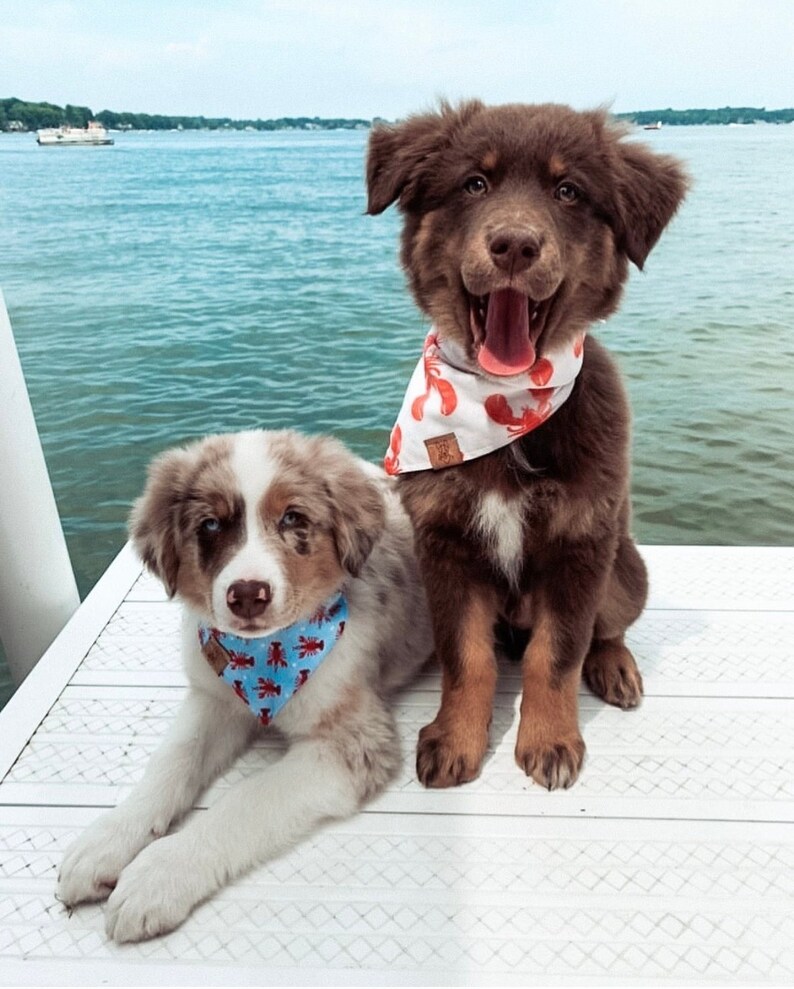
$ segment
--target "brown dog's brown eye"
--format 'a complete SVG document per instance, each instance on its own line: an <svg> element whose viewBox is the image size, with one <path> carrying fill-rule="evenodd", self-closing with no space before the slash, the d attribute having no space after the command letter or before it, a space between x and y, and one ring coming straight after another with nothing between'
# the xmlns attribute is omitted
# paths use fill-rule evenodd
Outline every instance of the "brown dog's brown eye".
<svg viewBox="0 0 794 989"><path fill-rule="evenodd" d="M473 175L464 182L463 188L469 195L478 196L485 194L488 190L488 184L485 178L480 175Z"/></svg>
<svg viewBox="0 0 794 989"><path fill-rule="evenodd" d="M570 182L562 182L556 187L554 195L556 199L566 204L573 204L581 198L581 192L577 186Z"/></svg>

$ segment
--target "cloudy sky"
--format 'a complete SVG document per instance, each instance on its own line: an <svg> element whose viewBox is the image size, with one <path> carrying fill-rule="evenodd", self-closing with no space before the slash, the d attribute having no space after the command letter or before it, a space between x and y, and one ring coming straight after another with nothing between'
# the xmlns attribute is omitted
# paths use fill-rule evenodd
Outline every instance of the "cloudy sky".
<svg viewBox="0 0 794 989"><path fill-rule="evenodd" d="M580 108L610 102L616 111L670 107L763 106L774 108L794 105L794 0L337 0L0 0L0 96L139 112L256 118L298 115L395 118L430 104L438 97L478 96L488 101L564 101Z"/></svg>

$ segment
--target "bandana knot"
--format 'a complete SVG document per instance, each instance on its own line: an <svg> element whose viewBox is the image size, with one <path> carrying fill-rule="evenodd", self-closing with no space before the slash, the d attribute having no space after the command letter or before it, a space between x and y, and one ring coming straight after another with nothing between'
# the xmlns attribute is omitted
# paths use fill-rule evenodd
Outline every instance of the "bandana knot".
<svg viewBox="0 0 794 989"><path fill-rule="evenodd" d="M583 362L584 333L574 341L541 357L525 372L500 378L486 376L474 369L463 353L432 330L425 341L421 358L410 379L404 400L390 438L390 446L383 462L386 472L392 475L430 469L440 469L477 458L502 447L542 425L569 397Z"/></svg>

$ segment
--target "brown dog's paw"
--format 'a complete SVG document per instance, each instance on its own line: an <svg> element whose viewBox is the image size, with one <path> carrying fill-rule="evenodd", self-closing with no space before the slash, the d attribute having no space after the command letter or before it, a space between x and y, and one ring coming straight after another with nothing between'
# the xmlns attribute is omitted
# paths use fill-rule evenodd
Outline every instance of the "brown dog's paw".
<svg viewBox="0 0 794 989"><path fill-rule="evenodd" d="M583 763L585 751L585 745L580 735L573 738L547 743L537 742L526 744L519 738L515 752L517 762L520 768L538 784L550 790L562 788L567 789L576 781Z"/></svg>
<svg viewBox="0 0 794 989"><path fill-rule="evenodd" d="M471 738L458 738L455 733L440 726L435 720L420 731L417 749L416 766L417 776L423 785L430 788L441 788L455 786L468 782L476 778L479 774L487 744L487 732L479 742L473 742Z"/></svg>
<svg viewBox="0 0 794 989"><path fill-rule="evenodd" d="M642 677L631 653L622 643L608 642L594 643L584 662L582 676L585 683L592 692L606 702L625 710L636 707L640 704L643 694L643 684Z"/></svg>

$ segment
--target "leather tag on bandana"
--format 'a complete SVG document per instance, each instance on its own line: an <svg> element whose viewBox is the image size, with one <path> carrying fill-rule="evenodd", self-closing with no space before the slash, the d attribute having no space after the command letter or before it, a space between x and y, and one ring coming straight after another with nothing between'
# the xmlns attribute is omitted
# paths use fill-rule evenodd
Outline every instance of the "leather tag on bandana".
<svg viewBox="0 0 794 989"><path fill-rule="evenodd" d="M454 432L431 438L424 441L431 465L433 469L442 469L463 462L463 456Z"/></svg>
<svg viewBox="0 0 794 989"><path fill-rule="evenodd" d="M231 660L231 653L216 639L210 638L202 645L202 650L205 656L215 673L220 676Z"/></svg>

